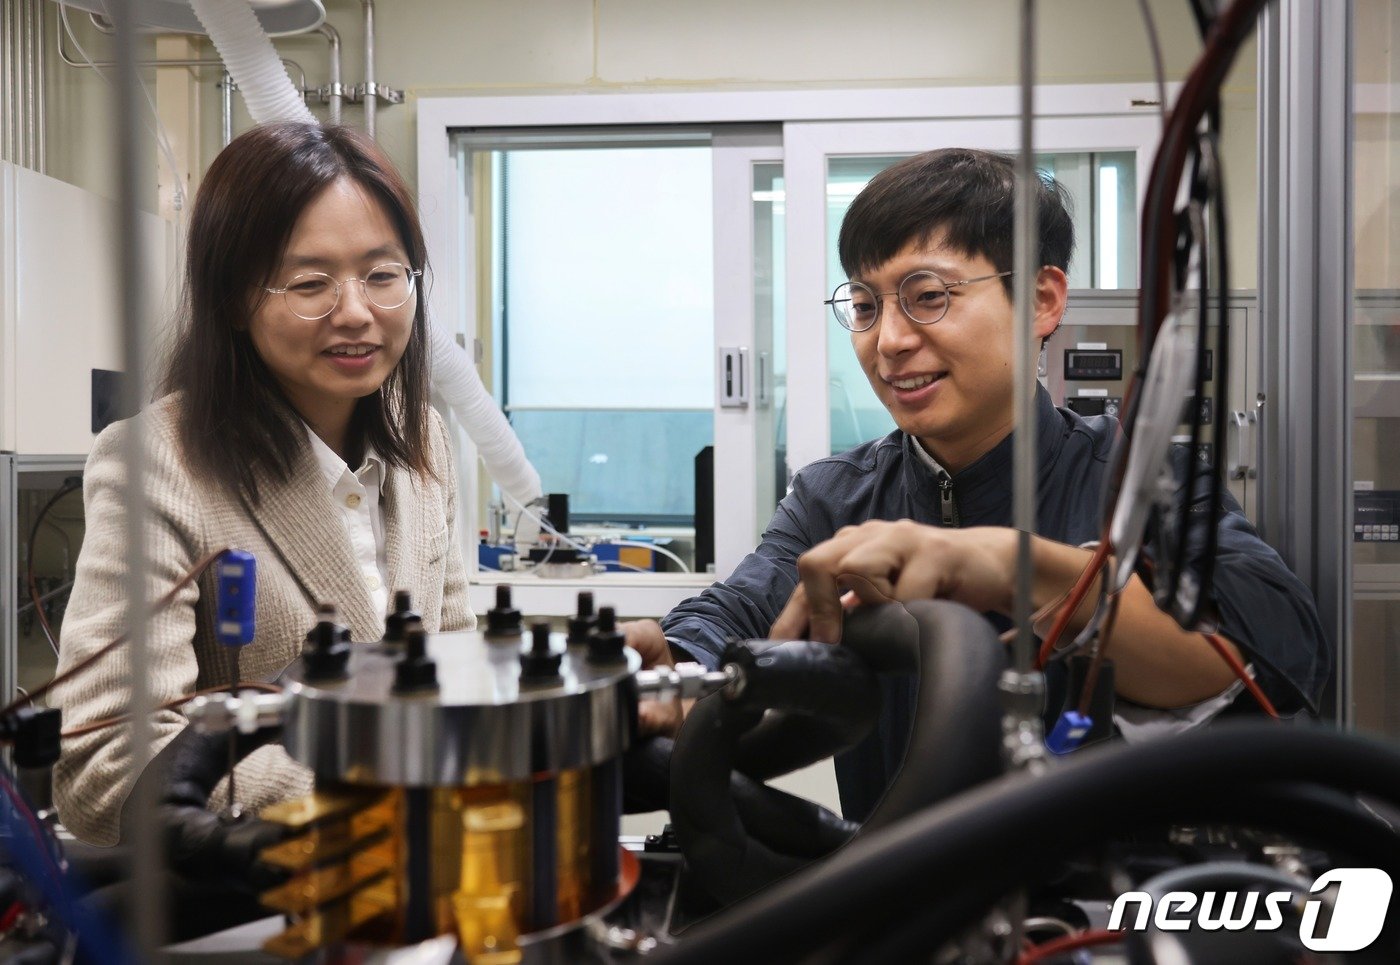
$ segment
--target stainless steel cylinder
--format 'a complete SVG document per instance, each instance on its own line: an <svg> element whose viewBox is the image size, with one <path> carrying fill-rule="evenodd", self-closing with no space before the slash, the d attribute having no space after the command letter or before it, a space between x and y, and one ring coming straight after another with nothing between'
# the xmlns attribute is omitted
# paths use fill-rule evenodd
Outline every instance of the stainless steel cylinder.
<svg viewBox="0 0 1400 965"><path fill-rule="evenodd" d="M260 816L287 826L290 837L262 853L262 861L287 869L288 883L261 896L264 904L289 916L288 928L264 946L274 954L297 958L339 941L395 946L454 932L472 963L513 965L597 919L626 895L638 880L635 865L617 846L622 803L620 758L631 736L640 657L627 649L622 659L591 663L587 649L541 627L529 644L521 634L499 637L472 632L427 636L420 651L435 663L436 686L420 660L404 663L409 645L360 644L328 661L307 657L283 674L285 709L283 740L290 755L316 772L316 791L309 797L270 806ZM318 679L313 668L336 679Z"/></svg>
<svg viewBox="0 0 1400 965"><path fill-rule="evenodd" d="M398 651L376 645L355 646L344 682L308 683L300 663L289 669L283 678L292 695L283 739L291 756L314 771L318 779L356 784L420 787L470 787L526 780L537 774L591 767L619 757L627 748L630 726L631 678L641 665L639 655L628 649L625 661L602 665L590 663L581 648L566 648L564 634L552 635L552 646L563 657L555 682L521 683L521 638L514 637L498 643L475 631L434 635L428 639L428 654L438 663L438 692L403 695L393 692Z"/></svg>

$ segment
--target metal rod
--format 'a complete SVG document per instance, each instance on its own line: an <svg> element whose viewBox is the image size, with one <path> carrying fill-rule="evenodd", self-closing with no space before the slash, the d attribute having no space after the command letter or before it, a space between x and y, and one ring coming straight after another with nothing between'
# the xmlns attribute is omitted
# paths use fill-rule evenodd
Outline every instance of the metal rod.
<svg viewBox="0 0 1400 965"><path fill-rule="evenodd" d="M377 89L375 71L374 0L362 0L364 15L364 32L365 80L363 100L364 108L365 130L372 138L376 135Z"/></svg>
<svg viewBox="0 0 1400 965"><path fill-rule="evenodd" d="M1032 670L1035 654L1035 640L1030 618L1034 609L1031 597L1032 563L1030 554L1031 536L1035 529L1036 441L1034 363L1031 344L1034 339L1035 304L1039 265L1037 235L1037 175L1034 153L1034 0L1021 0L1021 47L1020 150L1017 167L1016 235L1014 288L1015 318L1014 332L1015 422L1013 457L1014 526L1020 531L1014 615L1016 630L1014 665L1021 674Z"/></svg>
<svg viewBox="0 0 1400 965"><path fill-rule="evenodd" d="M59 9L62 28L58 33L57 48L60 58L67 66L78 69L111 68L118 66L116 61L94 61L90 62L73 59L66 49L64 42L65 35L72 37L72 27L66 16L66 8L60 4ZM137 60L137 67L174 68L225 67L224 62L220 58L197 59L157 59ZM305 94L307 81L305 69L297 62L288 58L280 58L283 65L296 71L300 80L300 90Z"/></svg>
<svg viewBox="0 0 1400 965"><path fill-rule="evenodd" d="M230 74L225 70L221 83L221 127L222 145L226 147L232 141L232 118L233 112L232 79Z"/></svg>
<svg viewBox="0 0 1400 965"><path fill-rule="evenodd" d="M329 120L331 124L340 124L344 97L342 87L342 53L341 38L337 29L328 23L323 23L318 31L326 37L329 45Z"/></svg>
<svg viewBox="0 0 1400 965"><path fill-rule="evenodd" d="M12 32L10 28L10 21L13 3L9 0L0 0L0 103L3 107L3 116L0 120L0 157L9 161L12 157L11 129L15 98L15 90L10 73L12 57Z"/></svg>
<svg viewBox="0 0 1400 965"><path fill-rule="evenodd" d="M145 400L145 243L140 227L140 198L149 168L144 161L141 80L138 72L135 3L112 4L117 35L116 136L119 205L116 275L119 287L125 370L123 389L125 411L137 412ZM145 500L146 470L141 419L129 420L123 453L126 464L126 587L131 682L129 740L132 774L140 775L150 761L152 736L150 677L148 655L146 504ZM142 960L155 961L164 942L165 896L160 873L163 845L152 821L136 821L131 824L134 893L142 897L134 905L136 951ZM154 808L154 783L137 781L129 803L137 814L151 814Z"/></svg>
<svg viewBox="0 0 1400 965"><path fill-rule="evenodd" d="M1035 304L1039 267L1036 221L1037 175L1034 162L1034 24L1035 0L1020 0L1020 78L1020 151L1016 166L1014 320L1012 328L1015 425L1013 436L1013 519L1018 535L1013 617L1015 625L1013 664L999 681L1003 704L1003 751L1009 767L1038 773L1047 763L1040 715L1045 689L1044 675L1034 669L1035 639L1031 625L1033 560L1032 556L1036 492L1036 455L1035 374L1033 353Z"/></svg>
<svg viewBox="0 0 1400 965"><path fill-rule="evenodd" d="M37 170L42 174L47 174L47 109L46 105L47 65L46 45L47 33L47 13L48 7L43 0L34 0L38 4L37 21L37 128L38 136L36 148L37 158Z"/></svg>
<svg viewBox="0 0 1400 965"><path fill-rule="evenodd" d="M32 170L36 168L35 148L37 139L35 128L36 112L35 98L37 85L35 74L35 28L34 24L35 10L34 0L22 0L24 64L24 81L21 89L24 100L24 165Z"/></svg>

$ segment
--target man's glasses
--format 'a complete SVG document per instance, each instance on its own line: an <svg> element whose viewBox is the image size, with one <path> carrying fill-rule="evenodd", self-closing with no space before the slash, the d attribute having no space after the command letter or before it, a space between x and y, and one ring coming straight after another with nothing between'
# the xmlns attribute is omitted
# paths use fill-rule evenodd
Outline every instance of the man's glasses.
<svg viewBox="0 0 1400 965"><path fill-rule="evenodd" d="M385 263L372 268L364 277L346 279L341 283L323 272L310 272L297 275L283 288L264 288L270 294L282 294L289 310L298 317L308 320L318 320L331 314L338 304L343 286L355 282L361 283L367 302L382 310L392 310L404 306L414 294L417 279L423 272L398 263Z"/></svg>
<svg viewBox="0 0 1400 965"><path fill-rule="evenodd" d="M948 282L932 271L915 271L904 278L895 292L877 293L860 282L847 282L837 287L830 298L823 303L830 306L838 322L851 332L863 332L874 326L880 317L880 300L887 295L896 295L901 309L916 324L930 325L940 321L947 313L950 299L949 289L982 281L1006 277L1014 273L1009 271L961 280Z"/></svg>

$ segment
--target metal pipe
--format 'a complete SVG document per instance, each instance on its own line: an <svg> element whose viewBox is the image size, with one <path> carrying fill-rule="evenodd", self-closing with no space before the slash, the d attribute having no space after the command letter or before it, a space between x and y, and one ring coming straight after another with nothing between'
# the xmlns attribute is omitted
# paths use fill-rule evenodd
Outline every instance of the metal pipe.
<svg viewBox="0 0 1400 965"><path fill-rule="evenodd" d="M1030 598L1031 574L1029 538L1035 527L1035 467L1034 370L1031 349L1035 317L1035 300L1038 272L1036 169L1034 155L1034 0L1021 0L1021 48L1020 151L1017 161L1017 179L1014 300L1016 315L1014 346L1015 393L1014 490L1014 524L1021 533L1022 545L1018 558L1014 617L1017 625L1015 667L1022 672L1031 669L1034 658L1034 639L1029 617L1033 611Z"/></svg>
<svg viewBox="0 0 1400 965"><path fill-rule="evenodd" d="M6 0L0 0L0 105L3 105L3 117L0 117L0 157L8 161L12 156L12 125L13 107L15 100L14 86L11 75L13 42L10 21L12 13L12 5Z"/></svg>
<svg viewBox="0 0 1400 965"><path fill-rule="evenodd" d="M363 94L365 130L372 138L376 135L377 88L375 72L374 31L374 0L362 0L364 15L364 30L365 78Z"/></svg>
<svg viewBox="0 0 1400 965"><path fill-rule="evenodd" d="M145 255L145 242L140 227L140 197L149 169L142 156L145 139L141 113L144 109L137 57L138 45L134 3L117 3L113 5L117 49L116 132L119 208L116 254L123 340L125 375L122 392L125 411L137 412L145 401ZM140 775L150 762L152 734L147 605L146 472L142 419L128 421L123 455L126 463L126 566L125 593L128 603L128 648L131 674L129 742L132 774ZM163 843L150 821L134 821L131 826L134 888L142 898L134 907L136 949L140 960L155 961L164 942L165 895L161 875ZM153 812L155 782L138 780L128 803L139 815Z"/></svg>
<svg viewBox="0 0 1400 965"><path fill-rule="evenodd" d="M232 141L232 123L233 107L232 88L233 82L230 74L225 70L221 83L221 126L222 146L226 146Z"/></svg>
<svg viewBox="0 0 1400 965"><path fill-rule="evenodd" d="M1011 767L1037 769L1046 762L1040 713L1045 687L1043 675L1034 670L1036 643L1032 625L1032 544L1035 525L1036 469L1035 369L1031 345L1034 338L1035 300L1039 270L1037 220L1038 176L1034 161L1035 0L1020 0L1020 151L1016 164L1015 249L1013 352L1015 427L1013 437L1013 519L1018 535L1013 618L1015 627L1012 668L1001 679L1004 707L1004 752Z"/></svg>
<svg viewBox="0 0 1400 965"><path fill-rule="evenodd" d="M36 13L34 0L22 0L24 64L24 82L21 88L24 100L24 165L32 170L37 168L35 154L36 139L35 122L36 118L35 33L34 17Z"/></svg>
<svg viewBox="0 0 1400 965"><path fill-rule="evenodd" d="M46 68L47 6L43 0L34 0L38 3L37 22L37 119L36 124L38 135L36 149L39 173L47 174L47 122L46 91L47 83Z"/></svg>
<svg viewBox="0 0 1400 965"><path fill-rule="evenodd" d="M326 37L329 45L329 120L331 124L340 124L344 95L342 87L342 53L341 38L337 29L328 23L322 23L318 31Z"/></svg>
<svg viewBox="0 0 1400 965"><path fill-rule="evenodd" d="M72 27L66 16L66 8L60 3L59 12L62 29L58 32L57 47L60 58L66 66L78 69L113 68L118 66L117 61L90 61L74 60L64 46L64 36L72 36ZM194 59L161 59L137 60L137 67L172 68L225 67L221 58ZM307 80L305 70L300 63L288 58L279 58L285 67L294 69L298 74L301 90L305 93Z"/></svg>

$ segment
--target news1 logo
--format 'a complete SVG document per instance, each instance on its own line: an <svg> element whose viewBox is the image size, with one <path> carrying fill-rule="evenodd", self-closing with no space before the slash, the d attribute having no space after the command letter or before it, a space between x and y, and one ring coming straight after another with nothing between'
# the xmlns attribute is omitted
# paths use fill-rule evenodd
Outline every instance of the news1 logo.
<svg viewBox="0 0 1400 965"><path fill-rule="evenodd" d="M1206 931L1273 931L1284 924L1283 908L1297 908L1293 892L1277 891L1264 894L1254 891L1167 892L1156 903L1148 892L1135 891L1122 894L1114 902L1108 926L1110 931L1124 928L1130 905L1136 905L1136 915L1125 927L1138 931L1145 930L1151 925L1162 931L1185 931L1195 926ZM1382 930L1393 889L1391 878L1384 870L1372 868L1344 868L1327 871L1316 879L1309 890L1309 895L1321 895L1335 888L1329 918L1322 915L1327 902L1319 897L1303 900L1299 939L1308 950L1322 952L1349 952L1363 950L1375 941Z"/></svg>

